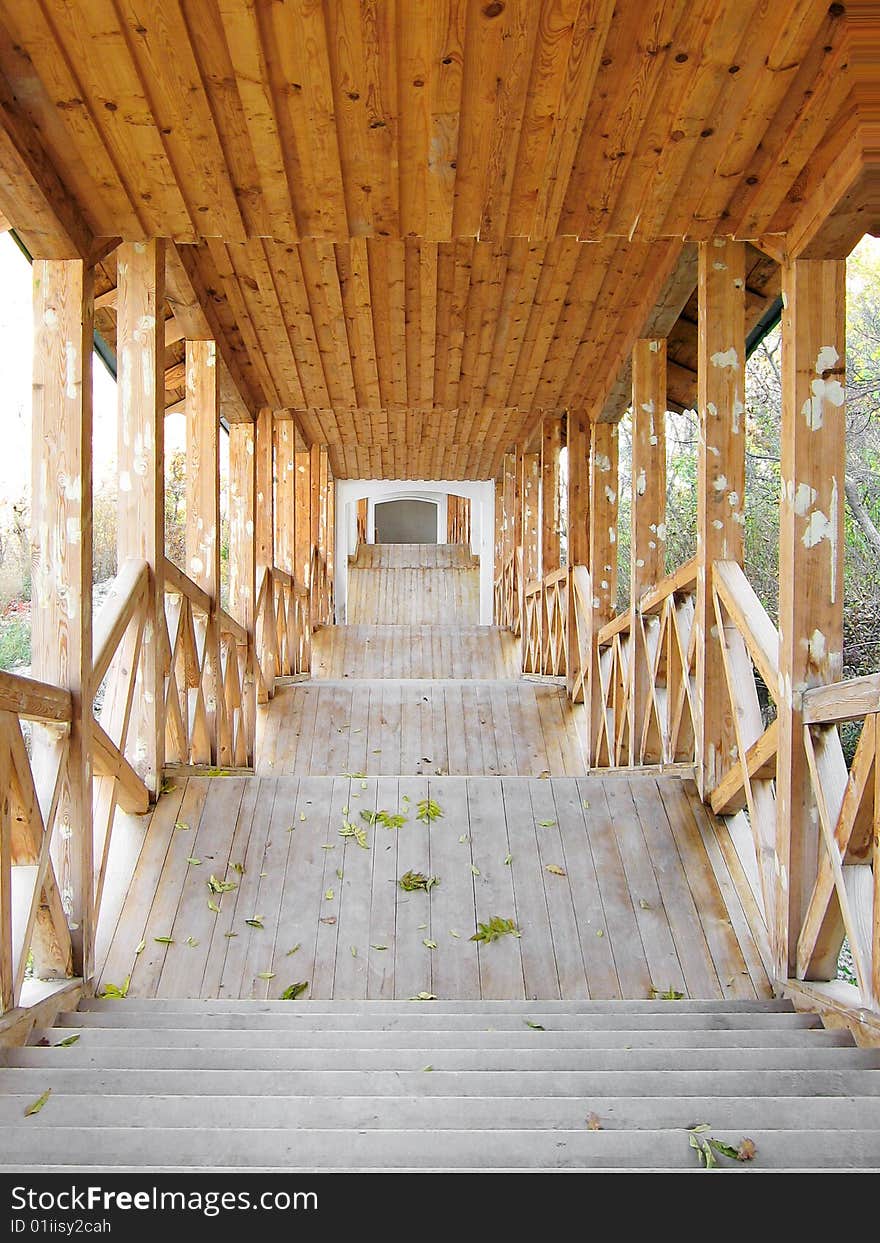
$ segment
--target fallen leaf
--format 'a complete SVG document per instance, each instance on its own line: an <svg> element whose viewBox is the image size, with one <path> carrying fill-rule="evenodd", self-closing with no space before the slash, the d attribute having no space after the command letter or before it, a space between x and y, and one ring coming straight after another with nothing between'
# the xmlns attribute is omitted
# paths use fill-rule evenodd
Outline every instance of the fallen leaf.
<svg viewBox="0 0 880 1243"><path fill-rule="evenodd" d="M471 867L472 874L476 877L480 876L481 874L480 870L476 866L472 864Z"/></svg>
<svg viewBox="0 0 880 1243"><path fill-rule="evenodd" d="M245 920L244 919L245 924L252 927L262 930L264 929L263 916L256 916Z"/></svg>
<svg viewBox="0 0 880 1243"><path fill-rule="evenodd" d="M407 892L422 890L428 892L439 883L439 878L433 876L429 877L419 872L409 870L399 878L398 883L399 887Z"/></svg>
<svg viewBox="0 0 880 1243"><path fill-rule="evenodd" d="M201 860L195 857L187 857L186 861L188 865L195 866L200 866L202 862Z"/></svg>
<svg viewBox="0 0 880 1243"><path fill-rule="evenodd" d="M602 929L598 929L596 933L597 937L603 938L605 934L603 930Z"/></svg>
<svg viewBox="0 0 880 1243"><path fill-rule="evenodd" d="M432 1072L434 1069L433 1065L429 1064L422 1068L423 1072Z"/></svg>
<svg viewBox="0 0 880 1243"><path fill-rule="evenodd" d="M423 991L411 996L408 1000L415 1001L431 1001L439 999L435 995L429 992Z"/></svg>
<svg viewBox="0 0 880 1243"><path fill-rule="evenodd" d="M654 999L669 1000L683 1000L684 994L671 987L665 991L661 991L655 988L651 988L651 997Z"/></svg>
<svg viewBox="0 0 880 1243"><path fill-rule="evenodd" d="M174 944L174 939L169 936L154 936L153 938L154 942L161 944L170 945Z"/></svg>
<svg viewBox="0 0 880 1243"><path fill-rule="evenodd" d="M512 861L512 855L508 854L505 858L504 862L506 866L510 866Z"/></svg>
<svg viewBox="0 0 880 1243"><path fill-rule="evenodd" d="M388 946L383 944L371 944L371 948L377 951L384 951L388 949Z"/></svg>
<svg viewBox="0 0 880 1243"><path fill-rule="evenodd" d="M435 941L425 938L427 939L423 939L423 944L427 949L433 950L437 948L437 944Z"/></svg>
<svg viewBox="0 0 880 1243"><path fill-rule="evenodd" d="M433 799L428 798L417 801L417 806L416 819L427 824L438 818L442 818L443 813L440 807Z"/></svg>
<svg viewBox="0 0 880 1243"><path fill-rule="evenodd" d="M456 939L460 939L460 935L461 935L458 931L450 929L450 935Z"/></svg>
<svg viewBox="0 0 880 1243"><path fill-rule="evenodd" d="M334 915L329 917L321 917L319 921L324 924L330 925L334 925L337 923L337 919Z"/></svg>
<svg viewBox="0 0 880 1243"><path fill-rule="evenodd" d="M309 986L308 982L299 982L293 984L284 990L281 995L281 1000L295 1000L301 996L307 990Z"/></svg>
<svg viewBox="0 0 880 1243"><path fill-rule="evenodd" d="M470 834L462 834L459 838L459 843L466 843L470 841Z"/></svg>
<svg viewBox="0 0 880 1243"><path fill-rule="evenodd" d="M54 1047L60 1048L69 1047L78 1042L81 1034L77 1033L66 1037L56 1043Z"/></svg>
<svg viewBox="0 0 880 1243"><path fill-rule="evenodd" d="M542 819L538 821L539 827L555 827L557 821L550 819Z"/></svg>
<svg viewBox="0 0 880 1243"><path fill-rule="evenodd" d="M335 849L335 844L325 844L320 847L324 850L331 850Z"/></svg>
<svg viewBox="0 0 880 1243"><path fill-rule="evenodd" d="M215 903L211 899L207 903L208 909L212 911L213 913L218 914L220 913L220 907Z"/></svg>
<svg viewBox="0 0 880 1243"><path fill-rule="evenodd" d="M582 800L582 806L585 810L590 808L590 804L589 800Z"/></svg>
<svg viewBox="0 0 880 1243"><path fill-rule="evenodd" d="M564 877L566 874L565 870L557 865L547 865L545 869L548 873L555 875Z"/></svg>
<svg viewBox="0 0 880 1243"><path fill-rule="evenodd" d="M540 1024L534 1022L526 1018L525 1022L526 1026L533 1030L544 1031L546 1030L544 1026Z"/></svg>
<svg viewBox="0 0 880 1243"><path fill-rule="evenodd" d="M206 882L209 889L212 894L221 894L233 891L237 888L237 883L230 881L220 881L213 873Z"/></svg>
<svg viewBox="0 0 880 1243"><path fill-rule="evenodd" d="M24 1116L31 1116L40 1112L47 1102L53 1089L49 1088L38 1098L25 1108L24 1112Z"/></svg>
<svg viewBox="0 0 880 1243"><path fill-rule="evenodd" d="M135 949L135 955L140 955L146 947L146 940L141 940L138 945Z"/></svg>
<svg viewBox="0 0 880 1243"><path fill-rule="evenodd" d="M300 812L299 817L299 818L301 822L305 822L307 818L304 812Z"/></svg>
<svg viewBox="0 0 880 1243"><path fill-rule="evenodd" d="M350 950L351 955L353 958L357 958L358 954L357 946L351 945Z"/></svg>
<svg viewBox="0 0 880 1243"><path fill-rule="evenodd" d="M638 902L639 907L644 910L649 910L650 906L648 902L644 899L640 898Z"/></svg>
<svg viewBox="0 0 880 1243"><path fill-rule="evenodd" d="M257 973L257 978L264 980L270 980L274 978L276 973L272 971L264 971Z"/></svg>
<svg viewBox="0 0 880 1243"><path fill-rule="evenodd" d="M186 938L186 944L193 948L198 947L199 943L196 939L191 936Z"/></svg>
<svg viewBox="0 0 880 1243"><path fill-rule="evenodd" d="M243 864L239 862L232 863L233 870L240 875L244 875L246 870Z"/></svg>
<svg viewBox="0 0 880 1243"><path fill-rule="evenodd" d="M228 939L234 938L238 936L238 933L234 932L227 932L223 935Z"/></svg>
<svg viewBox="0 0 880 1243"><path fill-rule="evenodd" d="M291 956L298 951L301 947L301 943L297 943L297 944L287 951L285 956Z"/></svg>
<svg viewBox="0 0 880 1243"><path fill-rule="evenodd" d="M586 1122L587 1128L592 1131L597 1131L602 1129L601 1119L595 1112L591 1112L587 1115Z"/></svg>
<svg viewBox="0 0 880 1243"><path fill-rule="evenodd" d="M754 1141L749 1138L743 1138L740 1143L736 1154L739 1161L746 1161L753 1160L757 1153L757 1149Z"/></svg>
<svg viewBox="0 0 880 1243"><path fill-rule="evenodd" d="M343 878L343 871L341 868L337 868L336 871L336 875L338 879L342 880Z"/></svg>
<svg viewBox="0 0 880 1243"><path fill-rule="evenodd" d="M478 942L489 943L504 935L513 935L517 937L521 935L513 920L496 915L491 917L488 923L478 922L477 931L469 940Z"/></svg>
<svg viewBox="0 0 880 1243"><path fill-rule="evenodd" d="M333 888L329 888L325 891L324 898L327 901L333 901L335 896Z"/></svg>
<svg viewBox="0 0 880 1243"><path fill-rule="evenodd" d="M104 998L124 999L127 995L130 983L130 976L127 976L121 986L110 983L105 984L104 989L100 995Z"/></svg>
<svg viewBox="0 0 880 1243"><path fill-rule="evenodd" d="M188 823L180 821L176 821L174 826L175 830L183 831L187 831L190 829L190 825Z"/></svg>

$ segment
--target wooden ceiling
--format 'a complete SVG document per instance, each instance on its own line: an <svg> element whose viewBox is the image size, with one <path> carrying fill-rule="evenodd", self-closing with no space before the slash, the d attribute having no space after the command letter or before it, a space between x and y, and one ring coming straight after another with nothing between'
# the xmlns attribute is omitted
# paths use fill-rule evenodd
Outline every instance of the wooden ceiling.
<svg viewBox="0 0 880 1243"><path fill-rule="evenodd" d="M306 439L327 441L336 477L483 478L497 475L502 453L531 434L543 413L571 406L600 415L640 333L681 265L682 242L730 234L755 240L784 233L839 154L849 91L841 5L805 0L355 0L0 0L0 103L33 136L94 238L169 236L230 362L246 409L266 404L293 413ZM0 205L28 241L26 213L7 192ZM181 393L173 369L165 383L169 402ZM183 347L169 339L172 369Z"/></svg>

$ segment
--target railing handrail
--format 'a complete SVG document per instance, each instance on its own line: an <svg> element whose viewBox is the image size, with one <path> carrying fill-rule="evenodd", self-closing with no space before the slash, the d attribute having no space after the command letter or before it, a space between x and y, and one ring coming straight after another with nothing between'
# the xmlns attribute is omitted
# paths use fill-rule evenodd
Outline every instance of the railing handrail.
<svg viewBox="0 0 880 1243"><path fill-rule="evenodd" d="M600 648L608 646L617 635L628 632L631 626L632 616L630 609L618 614L598 630L597 641Z"/></svg>
<svg viewBox="0 0 880 1243"><path fill-rule="evenodd" d="M806 725L823 725L838 724L856 720L880 712L880 672L808 689L803 693L803 720Z"/></svg>
<svg viewBox="0 0 880 1243"><path fill-rule="evenodd" d="M47 723L70 724L73 716L73 702L71 692L60 687L21 675L0 670L0 711L9 712L21 718Z"/></svg>
<svg viewBox="0 0 880 1243"><path fill-rule="evenodd" d="M686 593L697 585L697 558L695 555L641 595L638 606L640 613L645 616L658 611L670 594Z"/></svg>
<svg viewBox="0 0 880 1243"><path fill-rule="evenodd" d="M188 575L167 558L163 559L163 571L165 591L185 595L198 610L207 615L211 614L214 606L211 596L194 582Z"/></svg>
<svg viewBox="0 0 880 1243"><path fill-rule="evenodd" d="M119 571L101 608L94 621L93 646L93 685L97 688L107 672L121 640L130 621L145 594L149 579L149 568L146 561L134 558L125 562Z"/></svg>
<svg viewBox="0 0 880 1243"><path fill-rule="evenodd" d="M732 561L717 561L713 563L712 578L714 589L741 634L753 663L758 670L773 698L778 702L779 664L779 634L739 564Z"/></svg>

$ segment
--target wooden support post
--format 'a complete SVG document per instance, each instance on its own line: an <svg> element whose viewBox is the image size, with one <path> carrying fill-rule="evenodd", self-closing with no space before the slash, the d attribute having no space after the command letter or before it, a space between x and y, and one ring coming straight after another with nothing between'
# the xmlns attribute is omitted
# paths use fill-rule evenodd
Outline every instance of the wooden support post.
<svg viewBox="0 0 880 1243"><path fill-rule="evenodd" d="M293 572L297 583L308 588L312 540L311 515L311 453L307 450L297 452L295 456L295 535Z"/></svg>
<svg viewBox="0 0 880 1243"><path fill-rule="evenodd" d="M649 628L644 626L637 606L642 594L665 576L666 456L665 433L666 391L666 339L645 339L635 342L632 361L633 407L631 512L632 518L630 594L631 603L630 716L630 764L649 763L663 759L659 724L653 716L647 720L653 681L649 665L653 658Z"/></svg>
<svg viewBox="0 0 880 1243"><path fill-rule="evenodd" d="M326 520L327 528L326 547L327 569L328 581L332 592L334 581L335 554L336 544L336 503L335 480L327 454L327 515Z"/></svg>
<svg viewBox="0 0 880 1243"><path fill-rule="evenodd" d="M136 694L135 719L129 737L134 733L133 764L154 796L159 792L164 761L164 687L165 624L163 567L164 549L164 331L160 314L164 301L164 242L156 240L145 243L124 243L117 250L117 389L119 408L118 449L118 513L117 546L119 564L133 557L147 562L150 574L149 600Z"/></svg>
<svg viewBox="0 0 880 1243"><path fill-rule="evenodd" d="M541 453L541 553L540 570L542 577L560 567L560 519L559 470L564 431L562 416L548 415L542 419Z"/></svg>
<svg viewBox="0 0 880 1243"><path fill-rule="evenodd" d="M219 399L217 382L216 349L214 341L186 341L186 423L187 445L186 496L186 573L218 604L220 594L219 490Z"/></svg>
<svg viewBox="0 0 880 1243"><path fill-rule="evenodd" d="M255 426L248 423L230 424L229 511L229 613L249 631L253 631L256 575L256 508L257 466L255 446Z"/></svg>
<svg viewBox="0 0 880 1243"><path fill-rule="evenodd" d="M697 528L698 560L696 615L696 776L702 797L706 798L735 757L735 740L712 596L712 565L718 559L742 562L743 548L745 466L744 389L745 343L745 243L714 239L699 245L698 401L700 425Z"/></svg>
<svg viewBox="0 0 880 1243"><path fill-rule="evenodd" d="M590 526L589 559L592 593L591 643L592 647L589 682L589 699L590 709L587 720L587 753L593 760L602 708L601 684L599 677L597 631L615 616L617 607L618 575L617 531L618 517L618 429L617 424L597 423L592 426L590 462Z"/></svg>
<svg viewBox="0 0 880 1243"><path fill-rule="evenodd" d="M568 566L589 565L590 529L590 461L591 425L586 413L569 411L567 417L568 481L567 544Z"/></svg>
<svg viewBox="0 0 880 1243"><path fill-rule="evenodd" d="M291 419L275 417L273 434L275 459L274 475L275 481L275 535L275 565L293 575L295 564L295 470L296 460L295 437L295 424Z"/></svg>
<svg viewBox="0 0 880 1243"><path fill-rule="evenodd" d="M523 453L520 460L521 470L522 546L523 550L523 587L540 576L539 501L540 459L539 453Z"/></svg>
<svg viewBox="0 0 880 1243"><path fill-rule="evenodd" d="M80 260L44 260L33 263L34 340L32 418L32 666L34 678L71 691L73 713L69 738L65 740L58 731L35 724L33 738L33 771L38 796L45 812L49 805L58 762L66 767L51 854L70 931L74 971L87 979L93 974L94 918L91 731L94 690L92 683L92 394L93 294L92 271ZM69 947L50 943L37 926L33 943L37 975L65 975Z"/></svg>
<svg viewBox="0 0 880 1243"><path fill-rule="evenodd" d="M275 565L274 540L273 436L273 420L271 408L263 407L258 412L255 433L256 483L255 542L255 562L257 591L261 587L264 574Z"/></svg>
<svg viewBox="0 0 880 1243"><path fill-rule="evenodd" d="M330 537L330 530L328 525L329 459L326 445L320 445L319 450L318 500L318 530L316 542L320 552L326 561Z"/></svg>
<svg viewBox="0 0 880 1243"><path fill-rule="evenodd" d="M777 883L775 949L778 976L794 976L798 937L816 876L819 846L816 815L803 739L802 693L808 687L838 680L842 673L843 623L843 510L845 463L845 261L799 260L783 266L783 362L782 395L779 628L780 633L777 780Z"/></svg>

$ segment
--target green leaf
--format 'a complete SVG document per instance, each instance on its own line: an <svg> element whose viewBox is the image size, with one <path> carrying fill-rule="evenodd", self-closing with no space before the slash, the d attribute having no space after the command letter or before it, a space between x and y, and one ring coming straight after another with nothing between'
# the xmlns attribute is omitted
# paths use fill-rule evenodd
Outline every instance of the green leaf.
<svg viewBox="0 0 880 1243"><path fill-rule="evenodd" d="M140 955L146 947L146 940L141 940L138 945L135 949L135 955Z"/></svg>
<svg viewBox="0 0 880 1243"><path fill-rule="evenodd" d="M212 874L207 882L208 888L212 894L221 894L233 891L237 888L237 883L230 881L220 881L216 876Z"/></svg>
<svg viewBox="0 0 880 1243"><path fill-rule="evenodd" d="M293 984L284 990L281 995L281 1000L295 1000L308 990L309 985L308 982L299 982Z"/></svg>
<svg viewBox="0 0 880 1243"><path fill-rule="evenodd" d="M359 846L364 849L369 849L367 841L365 829L346 820L338 833L345 838L354 838Z"/></svg>
<svg viewBox="0 0 880 1243"><path fill-rule="evenodd" d="M362 772L346 772L341 773L342 776L352 778L363 778L367 775Z"/></svg>
<svg viewBox="0 0 880 1243"><path fill-rule="evenodd" d="M256 916L245 920L244 919L245 924L251 927L263 930L264 928L263 916Z"/></svg>
<svg viewBox="0 0 880 1243"><path fill-rule="evenodd" d="M299 815L299 819L301 822L305 822L307 818L304 812L301 811Z"/></svg>
<svg viewBox="0 0 880 1243"><path fill-rule="evenodd" d="M215 903L211 900L208 900L207 905L209 910L216 914L220 914L220 907Z"/></svg>
<svg viewBox="0 0 880 1243"><path fill-rule="evenodd" d="M423 944L427 949L433 950L437 948L437 943L431 939L425 938L423 940Z"/></svg>
<svg viewBox="0 0 880 1243"><path fill-rule="evenodd" d="M343 868L336 868L336 875L339 880L343 879Z"/></svg>
<svg viewBox="0 0 880 1243"><path fill-rule="evenodd" d="M257 978L264 980L270 980L275 978L276 973L272 971L263 971L257 973Z"/></svg>
<svg viewBox="0 0 880 1243"><path fill-rule="evenodd" d="M432 1072L434 1069L433 1065L429 1064L422 1068L423 1072Z"/></svg>
<svg viewBox="0 0 880 1243"><path fill-rule="evenodd" d="M709 1144L719 1153L731 1159L738 1160L738 1149L710 1136L708 1139Z"/></svg>
<svg viewBox="0 0 880 1243"><path fill-rule="evenodd" d="M177 788L175 783L167 779L162 781L160 789L160 794L166 794L172 792Z"/></svg>
<svg viewBox="0 0 880 1243"><path fill-rule="evenodd" d="M161 944L170 945L174 944L174 939L169 936L154 936L153 938L154 942Z"/></svg>
<svg viewBox="0 0 880 1243"><path fill-rule="evenodd" d="M473 876L477 877L481 875L480 870L476 866L472 864L471 869Z"/></svg>
<svg viewBox="0 0 880 1243"><path fill-rule="evenodd" d="M227 931L224 935L225 938L229 939L237 937L239 934L233 931Z"/></svg>
<svg viewBox="0 0 880 1243"><path fill-rule="evenodd" d="M325 891L324 898L327 901L333 901L335 896L333 888L329 888Z"/></svg>
<svg viewBox="0 0 880 1243"><path fill-rule="evenodd" d="M407 817L398 813L390 813L385 810L381 810L377 815L377 821L390 830L398 830L407 823Z"/></svg>
<svg viewBox="0 0 880 1243"><path fill-rule="evenodd" d="M335 844L325 844L320 848L328 851L336 849Z"/></svg>
<svg viewBox="0 0 880 1243"><path fill-rule="evenodd" d="M434 876L429 877L419 872L408 870L398 881L399 887L405 891L409 892L419 890L429 892L431 888L440 883L439 878Z"/></svg>
<svg viewBox="0 0 880 1243"><path fill-rule="evenodd" d="M558 865L552 864L550 865L546 865L545 869L547 872L557 876L566 877L566 871Z"/></svg>
<svg viewBox="0 0 880 1243"><path fill-rule="evenodd" d="M651 988L651 997L654 999L669 1000L680 1000L684 998L684 994L670 987L665 991L661 991L655 988Z"/></svg>
<svg viewBox="0 0 880 1243"><path fill-rule="evenodd" d="M419 800L417 803L416 819L427 824L443 816L443 812L437 803L431 798Z"/></svg>
<svg viewBox="0 0 880 1243"><path fill-rule="evenodd" d="M384 951L388 949L388 946L383 944L375 944L371 943L371 948L377 951Z"/></svg>
<svg viewBox="0 0 880 1243"><path fill-rule="evenodd" d="M232 869L240 875L244 875L246 870L244 865L240 862L236 862L232 864Z"/></svg>
<svg viewBox="0 0 880 1243"><path fill-rule="evenodd" d="M24 1116L32 1116L40 1112L47 1102L53 1089L49 1088L38 1098L25 1108L24 1112Z"/></svg>
<svg viewBox="0 0 880 1243"><path fill-rule="evenodd" d="M130 983L130 976L127 976L121 986L110 983L105 984L104 989L100 996L107 998L116 998L121 999L127 996Z"/></svg>
<svg viewBox="0 0 880 1243"><path fill-rule="evenodd" d="M464 844L470 841L470 834L462 834L459 838L459 843Z"/></svg>
<svg viewBox="0 0 880 1243"><path fill-rule="evenodd" d="M504 935L513 935L517 937L521 935L513 920L496 915L491 917L488 923L478 922L477 931L469 940L488 944Z"/></svg>
<svg viewBox="0 0 880 1243"><path fill-rule="evenodd" d="M351 945L350 950L351 955L353 958L357 958L358 954L357 946Z"/></svg>
<svg viewBox="0 0 880 1243"><path fill-rule="evenodd" d="M186 944L191 947L195 948L200 944L196 939L191 936L186 938Z"/></svg>
<svg viewBox="0 0 880 1243"><path fill-rule="evenodd" d="M189 856L186 860L187 864L193 866L200 866L202 862L201 860L195 857Z"/></svg>
<svg viewBox="0 0 880 1243"><path fill-rule="evenodd" d="M555 827L557 821L550 819L542 819L537 822L540 827Z"/></svg>
<svg viewBox="0 0 880 1243"><path fill-rule="evenodd" d="M461 934L456 930L450 929L450 935L456 939L460 939Z"/></svg>
<svg viewBox="0 0 880 1243"><path fill-rule="evenodd" d="M409 1000L414 1001L431 1001L439 999L435 995L429 992L424 991L418 993L415 995L410 997Z"/></svg>
<svg viewBox="0 0 880 1243"><path fill-rule="evenodd" d="M301 947L301 943L297 943L297 944L287 951L285 956L291 956L298 951Z"/></svg>
<svg viewBox="0 0 880 1243"><path fill-rule="evenodd" d="M512 855L508 854L505 858L504 863L506 866L510 866L512 862Z"/></svg>
<svg viewBox="0 0 880 1243"><path fill-rule="evenodd" d="M349 807L348 805L344 805L342 809L342 814L344 817L349 815Z"/></svg>
<svg viewBox="0 0 880 1243"><path fill-rule="evenodd" d="M64 1038L56 1043L54 1047L63 1048L72 1046L80 1040L80 1033L75 1033Z"/></svg>
<svg viewBox="0 0 880 1243"><path fill-rule="evenodd" d="M533 1030L544 1031L546 1030L544 1026L527 1019L526 1018L525 1022L528 1027Z"/></svg>
<svg viewBox="0 0 880 1243"><path fill-rule="evenodd" d="M182 831L188 831L191 827L188 823L180 821L176 821L174 826L175 830Z"/></svg>

